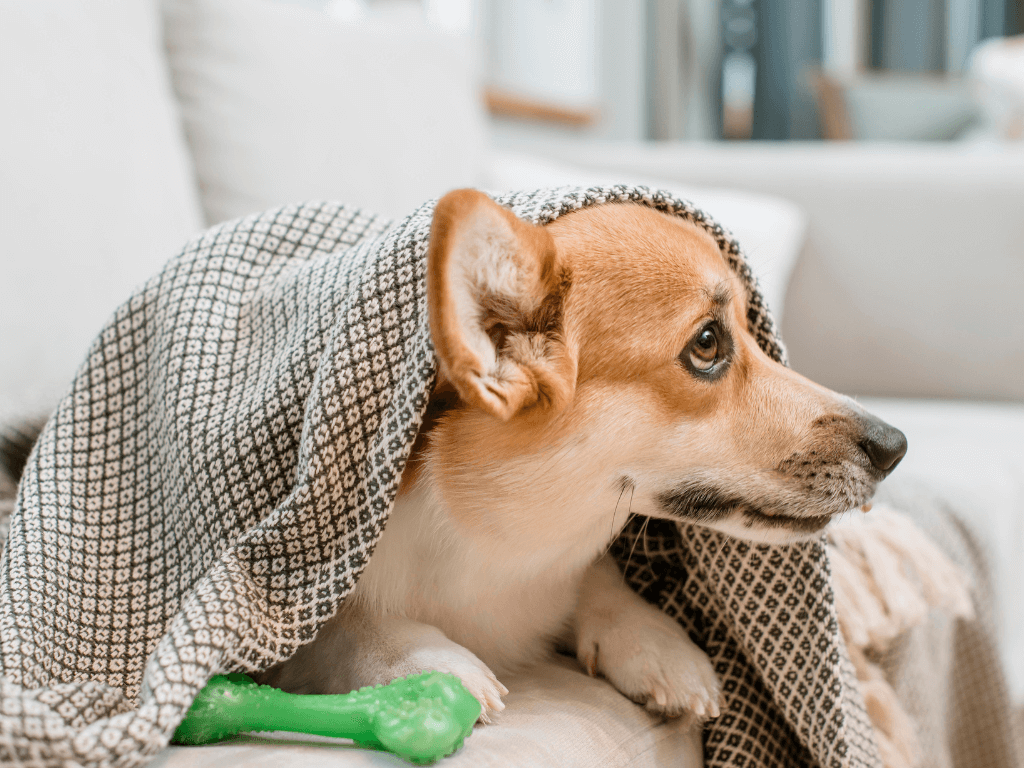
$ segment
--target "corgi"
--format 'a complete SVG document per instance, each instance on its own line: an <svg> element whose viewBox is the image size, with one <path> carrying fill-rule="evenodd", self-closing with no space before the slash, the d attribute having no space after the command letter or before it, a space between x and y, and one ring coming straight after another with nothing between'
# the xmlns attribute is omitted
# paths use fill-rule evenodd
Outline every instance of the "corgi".
<svg viewBox="0 0 1024 768"><path fill-rule="evenodd" d="M428 252L427 279L430 325L439 365L439 378L385 529L355 588L313 641L259 680L294 692L341 693L432 668L457 675L481 704L485 723L504 707L502 677L562 648L575 654L586 672L605 677L622 693L655 713L709 718L720 714L721 690L710 661L676 622L631 591L606 550L632 514L701 525L756 542L784 543L818 535L834 516L865 504L907 451L905 435L844 398L768 358L747 328L747 292L710 235L696 224L640 204L608 203L568 213L541 227L522 220L481 192L465 189L449 193L436 204Z"/></svg>

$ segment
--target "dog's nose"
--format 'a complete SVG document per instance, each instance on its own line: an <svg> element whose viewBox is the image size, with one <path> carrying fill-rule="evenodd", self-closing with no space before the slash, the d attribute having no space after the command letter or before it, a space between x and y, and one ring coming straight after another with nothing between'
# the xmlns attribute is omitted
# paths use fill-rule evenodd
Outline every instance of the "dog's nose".
<svg viewBox="0 0 1024 768"><path fill-rule="evenodd" d="M859 446L868 457L872 465L877 469L888 473L894 469L906 453L907 449L907 441L905 435L898 429L870 414L865 414L860 417L863 425L863 431Z"/></svg>

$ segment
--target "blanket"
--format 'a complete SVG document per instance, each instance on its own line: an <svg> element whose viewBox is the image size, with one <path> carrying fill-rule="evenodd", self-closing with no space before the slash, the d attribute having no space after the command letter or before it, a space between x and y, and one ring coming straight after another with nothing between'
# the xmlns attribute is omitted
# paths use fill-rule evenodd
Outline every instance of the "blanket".
<svg viewBox="0 0 1024 768"><path fill-rule="evenodd" d="M337 203L291 205L215 227L199 236L118 309L93 344L71 387L47 424L24 469L0 571L0 760L8 765L140 766L164 747L197 692L214 673L267 669L310 640L352 589L385 523L436 376L425 297L425 261L433 204L428 203L396 224ZM822 541L779 547L754 546L699 527L652 522L628 527L616 545L634 588L680 621L708 652L724 684L726 711L705 730L705 759L708 766L877 766L880 761L854 671L839 630L827 552ZM689 219L709 232L747 289L749 327L766 353L784 363L784 348L738 245L723 228L682 199L637 186L519 192L495 198L525 219L540 224L589 205L637 202ZM628 555L643 551L642 568Z"/></svg>

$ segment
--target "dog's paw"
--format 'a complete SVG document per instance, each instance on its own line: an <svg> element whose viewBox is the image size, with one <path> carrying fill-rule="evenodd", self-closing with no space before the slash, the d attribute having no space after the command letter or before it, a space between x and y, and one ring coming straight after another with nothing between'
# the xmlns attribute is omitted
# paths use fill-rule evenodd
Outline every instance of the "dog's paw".
<svg viewBox="0 0 1024 768"><path fill-rule="evenodd" d="M721 686L709 659L689 638L681 627L669 617L654 609L642 612L632 612L611 624L596 621L584 622L578 632L577 657L589 674L602 674L624 695L655 713L673 717L688 712L700 719L719 717L721 704Z"/></svg>
<svg viewBox="0 0 1024 768"><path fill-rule="evenodd" d="M504 709L502 698L509 691L476 655L464 647L450 640L438 630L430 626L397 658L389 666L385 674L389 681L396 678L431 670L453 674L461 680L465 688L480 702L482 708L480 722L490 723L492 716Z"/></svg>
<svg viewBox="0 0 1024 768"><path fill-rule="evenodd" d="M408 657L407 663L415 667L416 672L435 670L453 674L459 678L465 687L482 705L480 720L485 723L489 723L492 715L504 710L502 698L509 690L499 681L491 670L474 654L464 647L445 639L446 645L441 645L419 648Z"/></svg>

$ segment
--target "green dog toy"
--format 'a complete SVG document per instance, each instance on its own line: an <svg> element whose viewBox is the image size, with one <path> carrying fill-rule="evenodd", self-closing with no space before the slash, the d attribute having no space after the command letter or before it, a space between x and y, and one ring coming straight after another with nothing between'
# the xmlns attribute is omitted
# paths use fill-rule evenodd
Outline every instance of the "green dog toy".
<svg viewBox="0 0 1024 768"><path fill-rule="evenodd" d="M454 675L437 672L426 672L398 679L384 686L368 687L342 695L296 695L266 686L260 686L244 673L213 677L198 695L175 732L173 740L178 743L192 745L207 744L247 731L285 731L351 739L361 746L385 750L416 764L428 764L459 749L481 713L481 706Z"/></svg>

